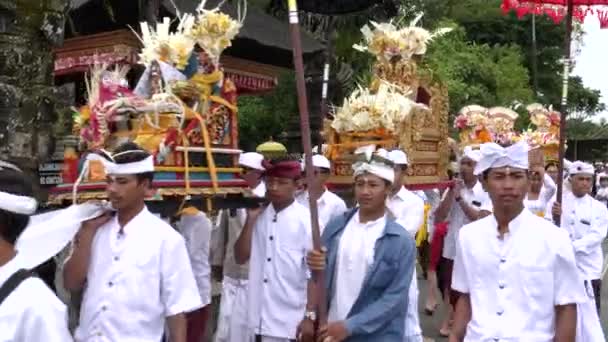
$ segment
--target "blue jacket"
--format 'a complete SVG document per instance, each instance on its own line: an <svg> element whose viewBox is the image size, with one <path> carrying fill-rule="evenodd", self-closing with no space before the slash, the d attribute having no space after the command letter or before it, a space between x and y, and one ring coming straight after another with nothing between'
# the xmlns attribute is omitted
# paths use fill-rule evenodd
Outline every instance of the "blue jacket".
<svg viewBox="0 0 608 342"><path fill-rule="evenodd" d="M402 342L403 338L406 313L408 305L408 293L414 270L416 250L415 242L408 232L390 217L387 222L383 233L375 244L374 262L368 271L363 282L360 294L350 311L345 323L350 336L345 342ZM322 243L327 249L326 285L327 293L327 304L329 308L333 295L332 290L335 276L340 237L349 221L357 212L356 208L330 221L324 231L322 237Z"/></svg>

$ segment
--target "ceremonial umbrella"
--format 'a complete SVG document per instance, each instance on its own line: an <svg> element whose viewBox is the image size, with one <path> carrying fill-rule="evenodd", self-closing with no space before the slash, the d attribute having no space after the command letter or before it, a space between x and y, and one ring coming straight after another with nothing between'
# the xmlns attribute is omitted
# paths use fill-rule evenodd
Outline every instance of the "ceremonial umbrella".
<svg viewBox="0 0 608 342"><path fill-rule="evenodd" d="M560 23L565 17L566 23L566 29L563 80L563 89L561 105L560 135L559 140L559 164L558 179L563 179L564 169L566 123L567 113L566 109L568 98L568 85L571 62L571 39L573 23L573 18L581 22L587 17L596 15L599 20L602 28L608 28L608 0L503 0L502 8L505 13L514 10L520 18L528 14L540 15L545 14L552 18L556 23ZM560 180L557 185L557 201L561 204L562 198L563 183Z"/></svg>

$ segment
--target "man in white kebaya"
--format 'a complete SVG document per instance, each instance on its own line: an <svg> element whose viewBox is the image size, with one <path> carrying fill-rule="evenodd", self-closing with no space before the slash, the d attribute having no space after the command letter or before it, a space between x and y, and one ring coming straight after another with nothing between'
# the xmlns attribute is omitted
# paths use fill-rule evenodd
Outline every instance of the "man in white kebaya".
<svg viewBox="0 0 608 342"><path fill-rule="evenodd" d="M249 210L245 225L234 247L235 259L238 264L249 263L248 304L248 338L245 342L251 341L250 338L260 342L286 342L295 340L298 326L304 316L314 315L315 304L307 302L308 295L312 289L312 285L308 286L309 272L305 259L306 253L312 249L310 214L309 210L294 199L301 175L301 165L299 161L290 158L265 161L265 179L267 190L266 197L270 203L265 207Z"/></svg>
<svg viewBox="0 0 608 342"><path fill-rule="evenodd" d="M161 340L167 322L170 342L186 342L187 336L186 314L203 307L195 280L184 240L178 232L161 219L149 212L144 201L151 188L154 172L153 156L133 143L125 143L117 148L111 161L106 161L107 191L112 206L116 211L84 223L75 239L73 252L66 262L63 275L66 288L70 290L84 290L79 326L75 333L75 339L80 342L157 342Z"/></svg>
<svg viewBox="0 0 608 342"><path fill-rule="evenodd" d="M16 242L30 222L30 217L37 209L37 202L33 196L32 186L19 169L13 165L0 161L0 341L21 342L71 342L72 338L68 329L68 319L66 306L59 300L41 279L32 276L24 262L28 257L15 249Z"/></svg>
<svg viewBox="0 0 608 342"><path fill-rule="evenodd" d="M221 266L223 278L218 326L214 342L236 342L247 341L248 321L248 301L247 297L249 269L248 263L238 265L235 259L234 246L244 227L247 217L247 209L242 208L233 210L222 210L219 214L217 233L218 237L216 247L212 255L216 265ZM265 198L266 188L263 178L265 170L262 164L264 156L255 152L247 152L239 155L239 165L243 170L241 177L246 181L254 196L260 198Z"/></svg>
<svg viewBox="0 0 608 342"><path fill-rule="evenodd" d="M345 202L334 193L327 189L326 183L330 176L331 164L329 160L322 155L316 154L312 156L315 178L312 184L306 184L306 189L296 196L296 200L305 207L309 208L311 196L317 200L317 204L319 220L319 226L322 232L327 225L332 219L341 215L345 212L347 208Z"/></svg>
<svg viewBox="0 0 608 342"><path fill-rule="evenodd" d="M577 304L585 299L584 288L577 269L574 253L568 234L548 221L535 215L523 206L528 187L528 145L523 141L506 148L493 143L481 145L481 158L475 169L475 174L482 175L493 205L493 214L464 226L459 233L454 264L452 288L460 293L456 307L454 324L450 338L450 342L465 341L522 341L551 342L574 341L576 329Z"/></svg>
<svg viewBox="0 0 608 342"><path fill-rule="evenodd" d="M561 215L561 227L565 229L570 237L575 254L577 264L587 295L587 300L578 306L577 342L604 340L603 332L599 320L601 283L603 263L602 243L606 237L608 230L608 210L605 205L593 198L590 194L593 183L594 169L592 165L579 161L574 161L569 168L569 178L572 191L564 192L561 209L559 204L553 204Z"/></svg>

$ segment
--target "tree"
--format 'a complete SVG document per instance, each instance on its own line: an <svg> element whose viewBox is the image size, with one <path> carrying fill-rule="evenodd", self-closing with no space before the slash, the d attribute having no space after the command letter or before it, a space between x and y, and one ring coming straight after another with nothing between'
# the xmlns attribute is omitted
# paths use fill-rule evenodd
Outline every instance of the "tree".
<svg viewBox="0 0 608 342"><path fill-rule="evenodd" d="M271 138L277 140L288 128L290 119L298 113L297 99L295 81L295 77L292 72L282 75L279 79L278 85L271 93L260 96L240 96L238 100L239 116L239 144L241 149L249 151L254 150L257 145Z"/></svg>
<svg viewBox="0 0 608 342"><path fill-rule="evenodd" d="M468 41L464 30L458 27L447 36L439 39L432 44L425 58L425 64L442 80L447 84L450 98L450 113L455 114L464 106L474 104L490 107L497 106L511 106L517 102L528 103L532 98L532 91L529 85L529 79L527 70L522 64L522 56L517 46L491 46L487 44L478 44Z"/></svg>
<svg viewBox="0 0 608 342"><path fill-rule="evenodd" d="M50 152L52 124L55 114L54 104L55 100L55 91L53 87L53 64L52 47L62 44L65 16L70 0L0 0L0 158L13 161L30 170L37 169L38 162L46 158Z"/></svg>

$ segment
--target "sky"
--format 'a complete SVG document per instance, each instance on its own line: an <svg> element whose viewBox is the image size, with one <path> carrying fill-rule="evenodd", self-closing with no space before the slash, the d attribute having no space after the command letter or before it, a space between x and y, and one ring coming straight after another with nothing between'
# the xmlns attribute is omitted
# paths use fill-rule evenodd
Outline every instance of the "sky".
<svg viewBox="0 0 608 342"><path fill-rule="evenodd" d="M576 63L573 73L582 77L584 86L602 91L602 100L608 107L608 62L608 29L600 29L599 21L594 16L589 16L585 22L584 26L585 34L582 45L580 48L580 54L576 56ZM593 120L598 120L602 118L608 119L608 111L597 115Z"/></svg>

